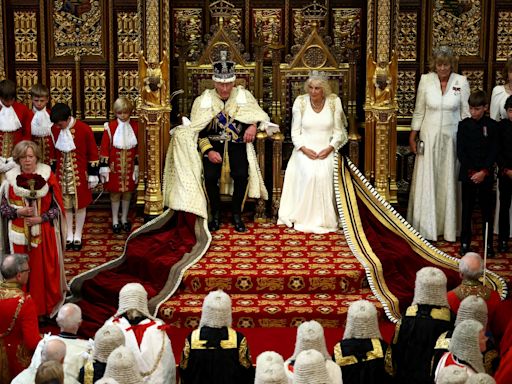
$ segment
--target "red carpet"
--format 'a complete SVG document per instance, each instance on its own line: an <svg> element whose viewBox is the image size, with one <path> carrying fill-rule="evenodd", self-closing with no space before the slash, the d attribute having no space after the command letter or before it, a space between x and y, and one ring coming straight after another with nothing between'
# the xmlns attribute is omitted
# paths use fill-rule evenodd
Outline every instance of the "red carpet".
<svg viewBox="0 0 512 384"><path fill-rule="evenodd" d="M292 353L296 330L294 326L306 319L318 319L325 327L329 348L341 337L347 306L352 301L363 297L371 300L381 307L365 284L364 271L350 250L342 233L323 235L303 234L272 224L258 224L248 222L249 233L240 234L233 231L230 225L226 224L214 236L212 244L207 254L185 274L180 290L160 308L159 315L173 326L169 330L175 350L178 355L185 337L198 322L203 296L212 289L222 288L231 293L233 300L233 325L241 328L248 338L254 357L263 350L273 349L287 356ZM81 273L119 256L123 250L126 234L114 235L110 230L109 212L89 211L84 236L84 249L80 252L66 252L66 269L69 277ZM489 261L489 268L507 277L512 273L512 255L508 254ZM115 311L117 295L111 295L102 317L109 315ZM381 324L385 338L389 339L392 333L393 325L384 320ZM438 242L440 247L453 255L458 249L456 244ZM96 328L90 327L83 330L90 336ZM134 228L141 225L141 219L134 219Z"/></svg>

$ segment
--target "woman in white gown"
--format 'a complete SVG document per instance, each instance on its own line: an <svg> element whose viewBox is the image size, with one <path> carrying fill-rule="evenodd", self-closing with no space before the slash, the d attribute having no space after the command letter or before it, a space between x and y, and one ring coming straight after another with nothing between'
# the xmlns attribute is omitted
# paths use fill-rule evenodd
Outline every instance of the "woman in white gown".
<svg viewBox="0 0 512 384"><path fill-rule="evenodd" d="M418 87L415 110L413 116L409 141L412 153L417 154L412 179L407 218L409 222L423 237L434 241L442 234L447 241L456 241L458 228L457 224L460 220L460 202L458 182L458 172L459 166L456 153L456 137L459 121L470 116L468 103L470 88L466 77L453 72L456 62L455 56L450 48L444 46L435 49L430 65L431 72L422 76ZM419 148L416 141L419 133Z"/></svg>
<svg viewBox="0 0 512 384"><path fill-rule="evenodd" d="M336 231L338 227L338 217L334 194L334 180L333 175L334 153L347 142L347 134L345 129L347 122L342 106L340 98L332 94L327 79L323 73L314 70L305 84L306 94L297 97L293 105L291 134L294 148L286 170L280 205L278 224L284 224L302 232L325 233Z"/></svg>
<svg viewBox="0 0 512 384"><path fill-rule="evenodd" d="M506 99L510 96L512 96L512 59L509 59L505 65L502 73L505 81L505 85L498 85L493 88L490 106L490 117L497 121L508 118L504 107ZM498 182L494 227L494 232L499 234L499 211L500 207L499 200L499 180ZM502 248L500 243L498 251L502 252L506 251L506 247ZM509 218L512 219L512 205L509 212ZM512 236L512 226L510 235L508 236Z"/></svg>

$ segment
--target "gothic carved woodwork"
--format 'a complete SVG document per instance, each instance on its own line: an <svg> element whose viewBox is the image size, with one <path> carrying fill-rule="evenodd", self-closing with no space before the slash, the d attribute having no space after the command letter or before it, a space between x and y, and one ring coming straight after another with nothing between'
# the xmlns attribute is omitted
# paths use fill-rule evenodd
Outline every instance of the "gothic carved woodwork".
<svg viewBox="0 0 512 384"><path fill-rule="evenodd" d="M117 56L117 60L121 62L137 62L140 49L140 43L138 27L139 23L139 17L136 12L117 12L117 45L118 49Z"/></svg>
<svg viewBox="0 0 512 384"><path fill-rule="evenodd" d="M416 70L398 70L398 88L397 92L398 112L398 118L412 118L415 106L416 90Z"/></svg>
<svg viewBox="0 0 512 384"><path fill-rule="evenodd" d="M16 71L17 96L18 101L24 103L30 107L31 102L31 98L30 91L31 87L38 82L38 70L30 70L20 69Z"/></svg>
<svg viewBox="0 0 512 384"><path fill-rule="evenodd" d="M22 62L37 62L38 58L38 46L37 48L38 34L37 21L36 12L28 11L16 11L14 14L14 32L15 54L15 60Z"/></svg>
<svg viewBox="0 0 512 384"><path fill-rule="evenodd" d="M55 56L64 56L103 55L103 46L102 35L103 31L102 18L103 2L106 0L90 0L78 2L74 2L61 0L55 0L51 2L52 12L52 21L51 26L53 38L53 44L52 48Z"/></svg>
<svg viewBox="0 0 512 384"><path fill-rule="evenodd" d="M470 84L471 92L484 89L484 71L482 70L462 70L462 75L466 76L469 83Z"/></svg>
<svg viewBox="0 0 512 384"><path fill-rule="evenodd" d="M283 23L283 18L282 11L279 7L278 9L252 9L253 14L252 18L253 22L252 29L253 37L252 35L253 40L256 40L258 34L264 44L268 45L273 42L276 37L275 34L281 34ZM271 50L266 50L263 54L266 59L271 59Z"/></svg>
<svg viewBox="0 0 512 384"><path fill-rule="evenodd" d="M503 10L498 12L498 18L496 36L496 61L505 61L512 57L512 10L507 11Z"/></svg>
<svg viewBox="0 0 512 384"><path fill-rule="evenodd" d="M118 70L118 85L117 92L120 97L125 97L131 100L135 106L139 97L139 74L138 70Z"/></svg>
<svg viewBox="0 0 512 384"><path fill-rule="evenodd" d="M54 103L65 103L73 110L73 76L71 70L50 70L50 84L49 86L53 104Z"/></svg>
<svg viewBox="0 0 512 384"><path fill-rule="evenodd" d="M433 4L432 35L432 40L435 46L440 45L450 45L458 56L482 56L483 50L482 44L483 40L482 5L482 0L462 1L453 1L435 0Z"/></svg>
<svg viewBox="0 0 512 384"><path fill-rule="evenodd" d="M418 13L411 11L399 12L398 23L398 43L397 48L399 61L417 61L417 44L418 32L417 34Z"/></svg>
<svg viewBox="0 0 512 384"><path fill-rule="evenodd" d="M0 28L0 43L0 56L0 80L2 80L6 78L5 62L5 48L3 43L4 41L4 27ZM4 20L3 15L4 17L4 0L0 0L0 20Z"/></svg>
<svg viewBox="0 0 512 384"><path fill-rule="evenodd" d="M332 42L331 49L338 62L348 62L353 60L356 61L360 59L362 42L361 41L361 22L362 8L333 8L331 13L332 17L332 24L333 28L331 33L333 41Z"/></svg>
<svg viewBox="0 0 512 384"><path fill-rule="evenodd" d="M106 113L107 109L106 82L106 71L102 70L84 70L84 87L83 91L85 108L84 109L84 115L86 119L107 119Z"/></svg>
<svg viewBox="0 0 512 384"><path fill-rule="evenodd" d="M202 38L203 34L202 23L202 8L179 8L173 10L173 40L176 41L180 39L188 45L188 48L186 52L186 56L191 62L197 59L202 49ZM174 44L174 54L178 55L178 47Z"/></svg>

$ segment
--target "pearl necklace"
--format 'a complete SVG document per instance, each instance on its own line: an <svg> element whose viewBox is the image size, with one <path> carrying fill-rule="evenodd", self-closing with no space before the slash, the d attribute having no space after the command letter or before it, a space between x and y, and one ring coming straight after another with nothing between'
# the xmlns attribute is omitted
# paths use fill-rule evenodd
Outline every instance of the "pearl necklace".
<svg viewBox="0 0 512 384"><path fill-rule="evenodd" d="M312 99L310 97L310 102L314 110L317 110L322 109L325 102L325 98L323 98L319 106L318 106L314 104Z"/></svg>

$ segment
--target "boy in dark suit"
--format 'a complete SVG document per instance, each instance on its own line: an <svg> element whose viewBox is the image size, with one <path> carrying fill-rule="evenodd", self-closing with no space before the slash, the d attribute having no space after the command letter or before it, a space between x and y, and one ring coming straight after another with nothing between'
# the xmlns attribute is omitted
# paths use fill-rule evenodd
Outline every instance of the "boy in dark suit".
<svg viewBox="0 0 512 384"><path fill-rule="evenodd" d="M498 139L497 122L485 115L488 107L487 96L484 91L479 90L472 93L469 99L470 112L471 116L459 122L457 136L457 155L461 164L459 176L462 188L462 219L460 255L462 256L470 250L471 238L471 219L477 195L482 214L483 230L485 240L485 223L488 222L487 243L487 256L494 257L493 238L493 194L492 190L494 181L493 170L497 155Z"/></svg>
<svg viewBox="0 0 512 384"><path fill-rule="evenodd" d="M499 141L497 162L499 169L498 178L499 176L499 199L500 201L499 220L498 251L503 253L508 251L508 239L510 232L510 223L509 210L511 202L512 190L512 153L511 149L512 143L512 95L506 99L505 108L508 118L500 121L498 130L499 134Z"/></svg>

